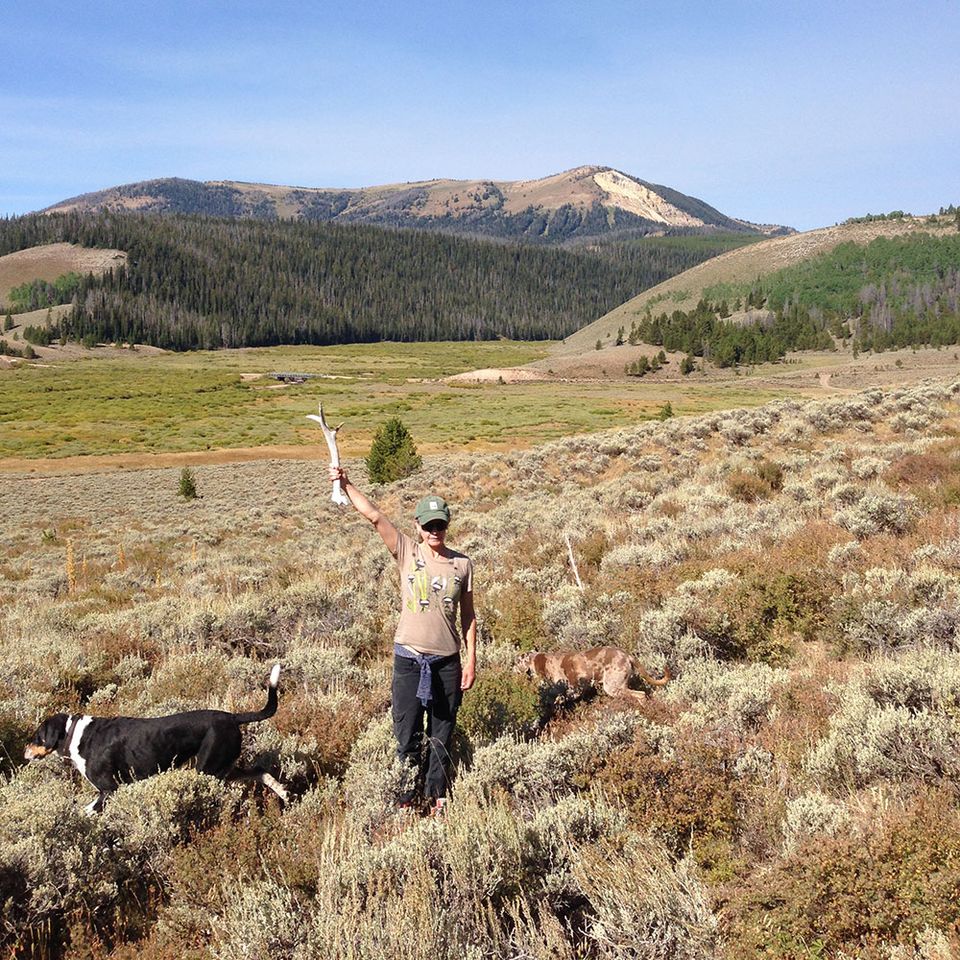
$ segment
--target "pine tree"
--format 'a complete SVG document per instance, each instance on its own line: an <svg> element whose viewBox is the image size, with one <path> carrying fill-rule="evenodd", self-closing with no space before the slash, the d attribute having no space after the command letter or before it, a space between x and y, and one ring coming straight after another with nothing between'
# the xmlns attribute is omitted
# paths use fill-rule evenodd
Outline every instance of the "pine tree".
<svg viewBox="0 0 960 960"><path fill-rule="evenodd" d="M179 482L178 495L186 500L194 500L198 495L194 478L192 472L189 468L185 467L181 472Z"/></svg>
<svg viewBox="0 0 960 960"><path fill-rule="evenodd" d="M3 328L4 332L7 332L13 328L14 324L12 315L8 312L6 315Z"/></svg>
<svg viewBox="0 0 960 960"><path fill-rule="evenodd" d="M412 437L409 431L399 418L391 418L377 430L366 463L370 480L375 483L388 483L408 476L420 468L422 461L418 454Z"/></svg>

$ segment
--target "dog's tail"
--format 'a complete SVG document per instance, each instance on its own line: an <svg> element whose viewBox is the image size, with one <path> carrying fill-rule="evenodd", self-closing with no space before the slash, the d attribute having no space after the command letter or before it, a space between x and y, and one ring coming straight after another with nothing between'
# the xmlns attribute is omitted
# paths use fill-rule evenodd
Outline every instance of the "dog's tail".
<svg viewBox="0 0 960 960"><path fill-rule="evenodd" d="M665 666L662 678L656 679L649 675L646 671L641 668L636 671L636 676L649 686L654 687L661 687L666 685L673 677L671 672L669 666Z"/></svg>
<svg viewBox="0 0 960 960"><path fill-rule="evenodd" d="M281 667L278 662L272 669L269 680L267 702L264 708L257 712L242 713L234 715L237 723L244 724L266 720L276 713L278 705L278 694L277 689Z"/></svg>

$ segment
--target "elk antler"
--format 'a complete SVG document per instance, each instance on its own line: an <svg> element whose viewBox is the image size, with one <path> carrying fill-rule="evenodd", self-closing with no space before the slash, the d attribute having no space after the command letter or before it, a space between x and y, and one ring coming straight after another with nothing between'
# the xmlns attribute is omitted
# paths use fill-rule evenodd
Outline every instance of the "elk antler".
<svg viewBox="0 0 960 960"><path fill-rule="evenodd" d="M319 403L319 415L307 415L307 418L317 422L322 429L331 457L331 466L340 467L340 460L336 440L336 434L343 424L335 428L331 428L325 420L322 408L322 403ZM350 503L349 498L342 492L340 480L334 480L331 497L332 501L339 505L345 505Z"/></svg>

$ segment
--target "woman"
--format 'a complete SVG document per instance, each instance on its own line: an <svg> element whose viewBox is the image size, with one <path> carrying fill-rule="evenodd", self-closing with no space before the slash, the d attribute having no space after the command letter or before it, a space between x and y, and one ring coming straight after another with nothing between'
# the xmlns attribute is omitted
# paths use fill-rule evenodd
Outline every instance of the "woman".
<svg viewBox="0 0 960 960"><path fill-rule="evenodd" d="M341 487L356 510L371 523L398 564L401 611L395 635L392 692L393 725L399 759L417 768L423 782L423 795L431 801L431 814L440 815L446 805L450 766L449 748L462 692L473 686L476 668L476 619L473 600L472 565L468 557L448 547L445 542L450 516L449 508L442 496L430 495L420 501L415 512L417 540L399 531L377 506L352 484L343 468L330 466L330 481L340 480ZM412 807L417 793L415 788L399 799L400 807ZM425 718L428 749L425 762L421 764ZM459 609L460 631L456 628Z"/></svg>

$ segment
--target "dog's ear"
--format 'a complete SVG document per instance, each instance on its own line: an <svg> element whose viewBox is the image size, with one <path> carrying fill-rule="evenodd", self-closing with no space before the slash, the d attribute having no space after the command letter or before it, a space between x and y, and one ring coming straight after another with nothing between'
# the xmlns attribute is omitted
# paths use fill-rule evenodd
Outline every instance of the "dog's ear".
<svg viewBox="0 0 960 960"><path fill-rule="evenodd" d="M67 725L69 717L64 713L60 713L49 718L40 725L34 738L34 742L51 749L55 749L65 738Z"/></svg>
<svg viewBox="0 0 960 960"><path fill-rule="evenodd" d="M541 652L533 655L531 662L531 669L537 674L543 676L546 662L546 654Z"/></svg>

